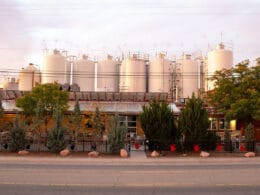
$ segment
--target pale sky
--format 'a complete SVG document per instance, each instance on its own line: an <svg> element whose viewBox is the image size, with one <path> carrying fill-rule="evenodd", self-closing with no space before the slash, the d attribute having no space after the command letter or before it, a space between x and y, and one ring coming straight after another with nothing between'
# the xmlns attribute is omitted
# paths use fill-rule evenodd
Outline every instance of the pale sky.
<svg viewBox="0 0 260 195"><path fill-rule="evenodd" d="M153 54L160 51L166 51L169 56L179 56L184 52L192 53L201 52L205 55L208 50L209 46L213 47L220 42L222 32L222 41L232 47L234 52L234 64L246 59L254 60L260 56L260 0L0 0L0 22L1 26L0 37L0 71L7 70L17 71L31 62L42 66L42 52L44 48L51 50L55 48L68 50L70 55L78 55L84 53L92 55L104 55L108 53L114 55L131 52L143 52Z"/></svg>

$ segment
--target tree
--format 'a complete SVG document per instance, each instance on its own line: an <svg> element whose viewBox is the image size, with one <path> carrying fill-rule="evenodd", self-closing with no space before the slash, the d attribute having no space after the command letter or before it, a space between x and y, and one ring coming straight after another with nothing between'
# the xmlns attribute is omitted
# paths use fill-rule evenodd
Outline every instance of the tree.
<svg viewBox="0 0 260 195"><path fill-rule="evenodd" d="M209 149L209 147L208 146L212 143L206 142L209 140L209 136L213 141L214 139L214 133L213 133L209 131L208 130L210 123L208 116L207 110L203 107L203 102L200 98L196 98L194 94L192 94L192 98L188 100L188 101L180 116L179 120L178 125L179 130L185 138L184 141L183 146L184 144L184 149L188 150L192 150L194 144L199 144L202 150L203 149ZM218 140L215 140L215 144L216 142ZM215 139L217 139L216 135Z"/></svg>
<svg viewBox="0 0 260 195"><path fill-rule="evenodd" d="M256 58L256 66L259 66L260 64L260 57Z"/></svg>
<svg viewBox="0 0 260 195"><path fill-rule="evenodd" d="M244 120L249 123L254 119L260 120L260 66L259 64L253 67L249 67L249 61L245 60L234 67L236 68L229 69L225 69L220 71L216 71L211 80L215 82L215 86L214 90L209 92L207 98L210 104L215 107L218 111L223 112L227 120L236 119L240 119Z"/></svg>
<svg viewBox="0 0 260 195"><path fill-rule="evenodd" d="M62 126L62 119L63 119L61 110L59 107L55 108L57 109L54 113L55 123L55 127L49 132L48 136L47 147L48 147L50 151L57 153L64 149L66 145L65 140L65 133L66 129Z"/></svg>
<svg viewBox="0 0 260 195"><path fill-rule="evenodd" d="M248 151L254 151L255 137L253 125L251 123L247 125L245 133L246 149Z"/></svg>
<svg viewBox="0 0 260 195"><path fill-rule="evenodd" d="M96 107L95 113L92 120L92 126L94 130L94 134L97 136L101 137L105 129L105 125L103 121L102 123L100 112L98 107Z"/></svg>
<svg viewBox="0 0 260 195"><path fill-rule="evenodd" d="M37 108L38 101L33 97L31 93L27 93L25 94L21 97L17 99L16 100L16 106L22 109L22 113L25 117L29 117L34 115L36 111L35 109Z"/></svg>
<svg viewBox="0 0 260 195"><path fill-rule="evenodd" d="M46 134L47 132L47 127L49 119L52 117L55 109L58 106L61 111L63 112L67 110L68 106L68 92L66 91L62 91L57 83L49 83L45 84L38 84L33 88L31 92L21 97L16 100L16 106L22 109L22 113L27 116L35 116L37 115L44 119Z"/></svg>
<svg viewBox="0 0 260 195"><path fill-rule="evenodd" d="M117 153L121 150L120 149L124 148L125 141L127 130L126 126L124 124L120 124L120 120L118 114L114 114L116 115L112 117L111 116L109 129L108 140L109 148L111 153Z"/></svg>
<svg viewBox="0 0 260 195"><path fill-rule="evenodd" d="M161 102L155 100L151 102L150 102L148 106L143 106L143 110L141 114L140 113L140 118L141 126L144 132L146 137L149 140L148 145L150 150L167 148L168 150L170 144L175 142L179 139L178 138L177 132L174 123L174 115L168 105L165 101Z"/></svg>
<svg viewBox="0 0 260 195"><path fill-rule="evenodd" d="M2 105L2 96L0 94L0 118L2 118L3 117L4 109Z"/></svg>
<svg viewBox="0 0 260 195"><path fill-rule="evenodd" d="M10 147L11 151L17 151L25 149L26 143L25 135L25 131L21 126L19 123L19 120L17 116L16 116L14 120L13 126L10 132L10 139L11 137L10 143Z"/></svg>
<svg viewBox="0 0 260 195"><path fill-rule="evenodd" d="M72 125L73 131L72 130L73 134L73 138L74 144L72 147L77 145L78 136L78 132L80 131L82 119L83 118L81 114L80 106L78 100L77 100L74 106L74 109L72 114L69 118L70 123L74 125Z"/></svg>

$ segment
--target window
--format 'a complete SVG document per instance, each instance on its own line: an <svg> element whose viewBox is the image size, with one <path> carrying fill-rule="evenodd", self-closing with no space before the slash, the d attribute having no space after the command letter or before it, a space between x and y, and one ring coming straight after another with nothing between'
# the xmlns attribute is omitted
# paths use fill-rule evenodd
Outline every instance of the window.
<svg viewBox="0 0 260 195"><path fill-rule="evenodd" d="M225 127L224 123L224 119L220 119L219 124L220 129L222 129L222 131Z"/></svg>
<svg viewBox="0 0 260 195"><path fill-rule="evenodd" d="M209 118L210 122L210 130L217 130L217 119L215 118Z"/></svg>
<svg viewBox="0 0 260 195"><path fill-rule="evenodd" d="M121 114L120 118L120 122L121 124L125 124L127 128L127 138L131 138L129 139L134 140L136 139L136 134L137 136L136 132L137 126L136 120L136 116L128 116L126 115L122 116Z"/></svg>

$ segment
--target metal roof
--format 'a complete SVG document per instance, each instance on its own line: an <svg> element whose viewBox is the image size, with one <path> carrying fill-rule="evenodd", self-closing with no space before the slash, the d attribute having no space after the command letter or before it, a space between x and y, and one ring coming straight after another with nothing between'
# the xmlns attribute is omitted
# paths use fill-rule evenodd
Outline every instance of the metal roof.
<svg viewBox="0 0 260 195"><path fill-rule="evenodd" d="M69 92L69 100L74 101L72 100L87 101L123 101L130 102L128 101L141 102L148 102L154 99L156 99L160 101L167 101L168 97L168 93L164 93L156 92L152 93L136 92ZM15 90L0 90L0 96L1 94L3 100L13 100L18 98L22 96L26 93L28 93L28 90L27 92Z"/></svg>
<svg viewBox="0 0 260 195"><path fill-rule="evenodd" d="M117 112L120 113L137 114L141 112L142 112L142 106L146 104L147 103L135 102L79 102L80 106L80 108L82 111L86 111L95 112L96 107L98 107L101 113L102 112L113 113ZM75 102L70 102L69 105L69 109L71 112L74 108L74 106Z"/></svg>
<svg viewBox="0 0 260 195"><path fill-rule="evenodd" d="M98 107L100 111L100 112L113 113L117 112L120 113L134 114L138 114L143 111L142 107L145 105L148 105L148 102L125 102L115 101L111 102L99 101L79 101L80 106L80 110L83 112L95 112L96 107ZM15 100L3 100L2 103L3 107L5 111L19 111L22 109L17 108L15 105ZM172 103L168 105L174 113L178 114L180 111L175 104ZM74 109L75 101L69 101L69 111L73 111Z"/></svg>

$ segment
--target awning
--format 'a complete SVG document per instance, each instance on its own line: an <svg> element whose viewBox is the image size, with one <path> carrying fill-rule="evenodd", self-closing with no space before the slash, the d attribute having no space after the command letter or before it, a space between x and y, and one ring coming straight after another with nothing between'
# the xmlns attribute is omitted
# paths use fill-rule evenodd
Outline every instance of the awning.
<svg viewBox="0 0 260 195"><path fill-rule="evenodd" d="M114 113L119 112L117 113L137 114L141 113L143 111L142 106L150 104L146 102L119 102L93 101L81 101L79 102L80 106L80 110L84 112L95 112L97 106L99 108L100 112ZM15 101L13 100L3 100L2 103L3 107L5 111L20 111L21 109L16 107L15 105ZM169 106L172 111L177 114L179 114L180 110L174 103L170 103ZM69 101L69 111L73 111L74 109L75 101Z"/></svg>
<svg viewBox="0 0 260 195"><path fill-rule="evenodd" d="M139 114L141 111L142 113L142 106L146 104L145 103L137 102L79 102L80 106L80 110L83 111L95 112L96 108L97 107L98 107L100 112L108 112L113 113L117 112L120 113ZM73 101L69 103L69 110L72 111L73 111L75 103Z"/></svg>

